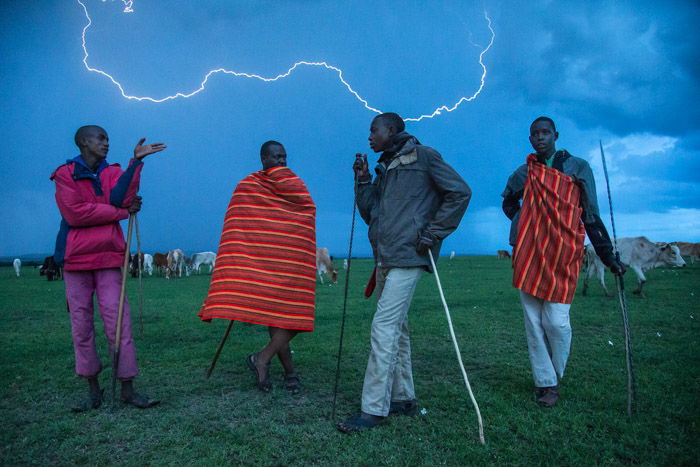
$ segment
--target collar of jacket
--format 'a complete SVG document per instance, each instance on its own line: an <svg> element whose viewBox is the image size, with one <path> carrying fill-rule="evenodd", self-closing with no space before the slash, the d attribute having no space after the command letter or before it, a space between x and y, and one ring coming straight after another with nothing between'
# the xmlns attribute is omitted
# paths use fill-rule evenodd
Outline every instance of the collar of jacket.
<svg viewBox="0 0 700 467"><path fill-rule="evenodd" d="M109 165L105 159L102 160L94 172L89 168L83 159L81 155L79 155L72 159L67 160L67 164L74 163L73 178L74 180L83 179L87 179L94 180L98 178L101 171Z"/></svg>
<svg viewBox="0 0 700 467"><path fill-rule="evenodd" d="M374 171L379 175L400 165L405 165L413 163L417 161L417 155L416 146L421 144L415 137L404 131L397 134L394 138L391 147L382 154Z"/></svg>
<svg viewBox="0 0 700 467"><path fill-rule="evenodd" d="M552 164L552 168L553 168L559 171L563 171L563 164L565 160L571 157L571 154L565 149L555 150L554 158ZM535 154L537 161L546 165L545 158L537 154Z"/></svg>

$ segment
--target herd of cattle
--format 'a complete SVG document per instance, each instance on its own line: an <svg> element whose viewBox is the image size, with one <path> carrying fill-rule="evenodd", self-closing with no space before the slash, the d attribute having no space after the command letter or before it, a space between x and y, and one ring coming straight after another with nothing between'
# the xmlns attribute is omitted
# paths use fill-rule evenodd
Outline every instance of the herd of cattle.
<svg viewBox="0 0 700 467"><path fill-rule="evenodd" d="M687 264L682 256L687 256L692 263L700 259L700 243L676 242L669 243L661 242L653 242L644 237L636 237L632 238L623 238L616 240L621 262L634 271L638 279L638 284L633 293L643 296L643 287L646 281L645 271L659 267L682 267ZM584 280L582 294L586 296L588 289L588 281L593 277L597 278L606 296L612 296L604 282L605 267L595 251L592 245L588 244L585 249L582 265ZM505 250L497 250L498 259L511 258L510 253Z"/></svg>
<svg viewBox="0 0 700 467"><path fill-rule="evenodd" d="M131 255L129 266L129 272L132 277L138 277L141 272L146 273L151 277L155 271L159 273L169 280L171 276L182 277L183 271L187 277L193 274L199 274L202 266L209 266L208 272L211 273L215 267L216 254L210 251L197 253L188 258L181 249L175 249L166 254L160 253L149 254L143 253Z"/></svg>
<svg viewBox="0 0 700 467"><path fill-rule="evenodd" d="M683 256L687 256L692 263L700 259L700 243L676 242L670 243L652 242L645 237L622 238L617 241L621 262L634 271L638 279L638 287L633 293L643 295L643 287L646 281L645 271L658 267L682 267L686 264ZM131 255L129 273L136 278L142 272L151 276L155 271L168 279L173 276L182 277L183 273L187 276L200 273L202 266L207 266L209 274L213 271L217 255L211 251L196 253L188 258L179 248L166 253ZM584 274L583 295L587 294L589 278L596 277L607 296L611 295L604 282L605 267L591 245L586 245L583 264ZM316 269L320 282L324 284L324 276L333 283L337 283L338 272L333 265L333 261L327 248L316 248ZM39 273L50 281L59 279L62 274L61 268L55 263L53 256L45 257ZM22 264L20 259L14 259L13 264L15 273L19 278ZM497 250L498 259L511 258L510 253L505 250ZM450 259L454 258L455 252L450 253ZM347 270L347 259L343 267Z"/></svg>

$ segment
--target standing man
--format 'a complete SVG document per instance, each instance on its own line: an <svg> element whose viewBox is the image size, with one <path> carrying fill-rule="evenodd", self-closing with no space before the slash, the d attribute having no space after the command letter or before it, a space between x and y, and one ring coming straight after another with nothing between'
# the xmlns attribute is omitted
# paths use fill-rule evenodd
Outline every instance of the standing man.
<svg viewBox="0 0 700 467"><path fill-rule="evenodd" d="M140 210L141 198L137 196L144 157L167 148L163 143L144 144L145 138L139 141L134 150L134 156L125 172L118 164L108 164L106 158L109 148L109 138L106 131L98 126L91 125L78 128L74 140L81 153L61 166L49 177L57 184L55 196L62 219L56 245L55 261L63 267L76 363L76 374L87 379L89 387L89 396L73 407L72 411L81 412L100 407L103 395L97 379L102 367L95 345L93 295L97 295L97 301L111 352L115 346L116 332L122 273L120 269L124 262L125 248L124 236L119 221ZM128 304L125 297L121 332L120 355L117 376L121 381L121 398L123 402L141 408L151 407L159 402L134 391L132 381L138 372Z"/></svg>
<svg viewBox="0 0 700 467"><path fill-rule="evenodd" d="M338 429L346 434L379 426L390 413L414 415L417 409L413 382L408 324L408 311L416 285L424 270L431 271L428 250L437 260L442 240L455 230L466 210L471 197L471 190L454 169L444 162L440 154L432 148L421 145L416 138L405 132L404 120L397 113L383 113L373 119L370 129L369 141L372 151L381 154L375 169L376 176L372 182L365 154L357 154L353 167L356 179L356 198L360 214L369 227L368 236L373 249L378 300L371 331L371 351L366 371L362 395L361 413L339 424Z"/></svg>
<svg viewBox="0 0 700 467"><path fill-rule="evenodd" d="M559 397L559 380L563 378L571 343L571 328L569 320L569 310L574 294L584 250L584 241L587 234L598 255L614 274L624 274L624 267L616 261L609 236L599 216L594 178L590 166L585 160L572 156L565 150L556 150L555 143L559 136L553 120L547 117L539 117L531 123L529 141L536 152L527 156L526 164L520 166L509 178L504 192L503 211L511 219L510 244L514 247L513 260L513 286L520 290L520 299L524 311L525 327L537 401L542 407L554 407Z"/></svg>
<svg viewBox="0 0 700 467"><path fill-rule="evenodd" d="M294 368L289 342L301 331L314 331L316 256L315 233L315 205L303 181L286 167L287 154L283 145L275 141L266 141L259 150L263 169L247 176L235 188L225 216L222 234L208 295L199 313L202 320L209 321L214 317L264 325L268 327L270 342L260 351L247 356L246 363L256 377L256 387L266 393L272 390L269 374L271 358L277 355L284 369L283 389L296 394L300 388L299 376Z"/></svg>

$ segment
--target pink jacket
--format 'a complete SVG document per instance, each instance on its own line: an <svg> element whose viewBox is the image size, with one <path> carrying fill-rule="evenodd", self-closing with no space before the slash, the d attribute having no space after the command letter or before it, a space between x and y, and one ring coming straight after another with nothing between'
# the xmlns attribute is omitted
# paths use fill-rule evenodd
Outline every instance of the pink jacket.
<svg viewBox="0 0 700 467"><path fill-rule="evenodd" d="M50 177L56 184L56 201L62 217L61 229L57 238L55 258L59 263L63 260L65 270L70 271L90 270L121 267L124 260L125 246L124 235L118 221L128 218L128 208L132 203L139 189L140 175L144 163L133 158L126 171L122 171L118 163L110 165L104 160L95 172L91 172L79 155L58 168Z"/></svg>

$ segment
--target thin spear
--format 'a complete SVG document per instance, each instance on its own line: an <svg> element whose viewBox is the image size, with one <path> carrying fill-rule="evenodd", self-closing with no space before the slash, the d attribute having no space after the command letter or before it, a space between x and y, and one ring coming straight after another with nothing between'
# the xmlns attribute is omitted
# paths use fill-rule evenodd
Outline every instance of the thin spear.
<svg viewBox="0 0 700 467"><path fill-rule="evenodd" d="M636 388L634 371L632 358L631 339L631 334L628 315L623 276L615 274L617 288L622 315L625 341L626 362L628 381L628 391L627 410L628 416L631 416L635 404L636 394ZM610 210L610 214L613 236L615 255L618 264L621 264L619 250L617 244L617 240L609 180L606 161L602 144L602 141L599 140L602 161L607 191Z"/></svg>

